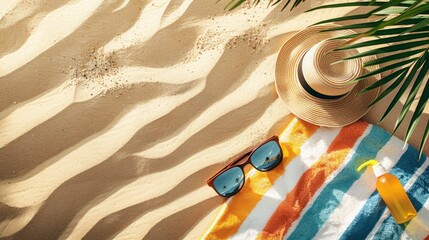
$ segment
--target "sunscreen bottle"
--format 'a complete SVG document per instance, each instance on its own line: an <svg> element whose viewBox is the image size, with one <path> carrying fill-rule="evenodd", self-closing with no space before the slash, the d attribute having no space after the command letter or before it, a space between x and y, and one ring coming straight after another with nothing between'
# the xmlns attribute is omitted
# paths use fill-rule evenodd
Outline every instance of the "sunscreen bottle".
<svg viewBox="0 0 429 240"><path fill-rule="evenodd" d="M376 160L369 160L359 166L357 170L360 171L367 166L372 166L373 172L377 178L376 187L381 197L390 211L395 220L399 224L406 222L412 219L416 215L416 211L402 186L400 182L394 175L387 173L385 168Z"/></svg>

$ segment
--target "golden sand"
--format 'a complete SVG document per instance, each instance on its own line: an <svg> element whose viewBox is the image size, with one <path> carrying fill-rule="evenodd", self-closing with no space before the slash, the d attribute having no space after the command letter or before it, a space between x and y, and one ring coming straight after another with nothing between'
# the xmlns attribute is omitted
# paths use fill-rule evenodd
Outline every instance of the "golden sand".
<svg viewBox="0 0 429 240"><path fill-rule="evenodd" d="M293 33L324 18L345 15L353 9L304 13L309 7L317 5L321 1L306 1L292 11L280 12L281 6L267 8L263 3L257 6L245 5L231 12L223 10L227 1L173 0L133 1L72 0L46 1L9 0L0 4L0 237L10 237L18 239L197 239L206 230L224 199L217 196L213 190L205 185L205 180L233 156L263 139L281 131L288 119L289 112L276 94L274 84L274 71L277 54L284 41ZM375 107L365 118L373 123L377 121L389 98ZM396 117L392 114L383 126L391 131ZM417 131L411 142L416 145L423 131ZM403 136L404 129L400 129L396 135Z"/></svg>

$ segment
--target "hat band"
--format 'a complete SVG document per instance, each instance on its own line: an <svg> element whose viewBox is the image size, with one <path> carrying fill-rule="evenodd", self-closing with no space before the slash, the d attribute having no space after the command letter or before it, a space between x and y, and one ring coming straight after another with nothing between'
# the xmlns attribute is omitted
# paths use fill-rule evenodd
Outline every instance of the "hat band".
<svg viewBox="0 0 429 240"><path fill-rule="evenodd" d="M298 79L300 83L306 92L315 97L323 99L338 99L346 95L347 93L339 95L326 95L316 91L308 84L303 74L302 64L303 62L303 58L301 58L298 68Z"/></svg>

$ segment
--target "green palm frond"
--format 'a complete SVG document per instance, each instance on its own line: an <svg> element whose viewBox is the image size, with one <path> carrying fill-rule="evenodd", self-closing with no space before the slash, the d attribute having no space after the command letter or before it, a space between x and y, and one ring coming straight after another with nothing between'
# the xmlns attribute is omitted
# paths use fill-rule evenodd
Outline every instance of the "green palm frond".
<svg viewBox="0 0 429 240"><path fill-rule="evenodd" d="M320 6L309 10L328 9L354 6L368 8L367 13L350 15L342 17L324 20L314 25L335 22L343 25L329 30L352 29L360 33L340 37L349 40L349 45L337 50L356 49L371 46L372 50L359 53L347 59L359 58L364 56L379 55L378 59L364 63L364 67L381 64L380 68L364 75L354 81L358 81L370 76L383 72L391 71L391 73L372 85L366 88L364 92L386 84L390 84L373 103L377 102L398 89L390 104L386 109L379 122L383 121L399 101L402 96L406 98L394 128L394 132L403 124L406 115L410 112L413 101L417 101L416 97L418 91L428 79L429 75L429 0L386 0L382 1L339 3ZM429 85L427 82L423 88L423 92L415 108L405 134L405 142L407 142L415 129L422 115L429 97ZM429 125L426 121L426 129L421 141L420 149L421 154L429 132ZM353 20L354 23L342 24L344 20ZM379 20L369 22L367 18ZM362 39L358 44L354 41L358 39Z"/></svg>
<svg viewBox="0 0 429 240"><path fill-rule="evenodd" d="M262 1L260 0L230 0L225 9L232 10L236 8L242 4L247 1L252 2L252 4L256 5L260 3ZM301 3L305 1L306 0L294 0L293 4L292 1L293 0L284 0L285 3L282 9L283 10L287 7L291 5L291 10L297 6ZM278 4L283 1L281 0L268 0L266 1L268 5L269 6L273 6ZM218 0L219 3L220 0Z"/></svg>
<svg viewBox="0 0 429 240"><path fill-rule="evenodd" d="M318 6L307 11L314 11L322 9L332 9L348 7L358 7L365 11L355 14L324 20L313 25L335 22L341 26L325 30L330 31L351 29L358 33L339 37L336 39L348 39L349 44L345 47L337 50L356 49L371 46L372 50L361 52L347 59L360 58L365 56L378 55L377 59L362 63L365 67L378 65L382 66L354 80L359 81L379 73L391 72L375 83L365 89L362 93L381 86L389 84L372 104L374 104L398 89L396 94L379 121L383 121L386 117L397 104L402 96L406 98L396 122L394 132L403 124L405 117L410 111L413 102L418 101L407 127L404 142L408 141L420 120L429 97L429 0L365 0L367 1L337 3ZM289 6L293 9L305 0L267 0L268 6L285 3L282 10ZM427 121L420 147L420 156L429 134L429 123ZM226 8L232 10L246 1L242 0L230 0ZM419 89L423 89L419 100L416 97ZM249 0L255 5L264 1L256 0ZM360 39L359 43L355 42Z"/></svg>

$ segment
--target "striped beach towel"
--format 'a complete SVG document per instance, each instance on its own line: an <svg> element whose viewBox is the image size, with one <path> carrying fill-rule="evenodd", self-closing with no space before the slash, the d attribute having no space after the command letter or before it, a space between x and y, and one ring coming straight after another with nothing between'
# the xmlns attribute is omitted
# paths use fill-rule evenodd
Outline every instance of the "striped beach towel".
<svg viewBox="0 0 429 240"><path fill-rule="evenodd" d="M342 128L328 128L316 126L294 118L279 137L286 154L281 164L269 172L260 172L253 169L249 171L244 187L240 192L226 201L213 223L204 235L202 239L355 239L429 239L429 161L425 156L418 160L418 151L410 145L406 145L399 139L379 127L360 121ZM398 177L408 194L418 214L408 223L399 225L395 221L375 188L376 179L371 169L360 172L355 171L358 166L369 159L377 159L391 173Z"/></svg>

